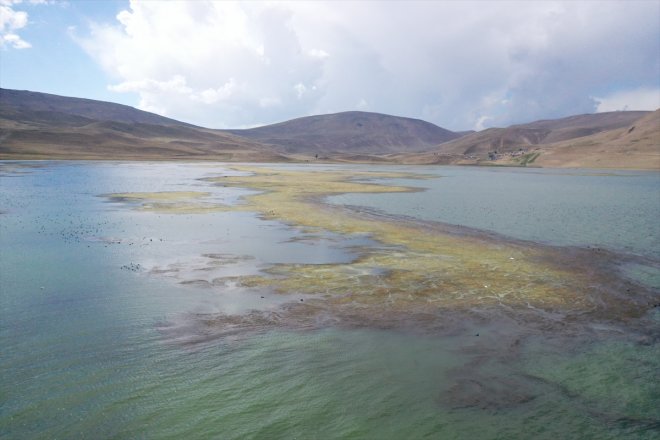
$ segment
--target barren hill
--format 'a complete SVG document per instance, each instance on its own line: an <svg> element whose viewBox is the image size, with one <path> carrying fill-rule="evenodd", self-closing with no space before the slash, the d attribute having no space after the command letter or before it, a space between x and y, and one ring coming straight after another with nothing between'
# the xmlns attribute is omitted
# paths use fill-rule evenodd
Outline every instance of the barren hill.
<svg viewBox="0 0 660 440"><path fill-rule="evenodd" d="M32 92L0 89L0 158L49 159L190 159L277 161L285 159L271 148L254 141L219 131L197 127L130 107L112 103Z"/></svg>
<svg viewBox="0 0 660 440"><path fill-rule="evenodd" d="M553 143L542 146L536 163L541 166L556 167L574 167L615 168L619 167L653 169L660 169L660 109L643 116L624 127L587 136Z"/></svg>
<svg viewBox="0 0 660 440"><path fill-rule="evenodd" d="M300 118L276 124L245 130L215 130L195 126L118 104L32 92L0 89L0 159L106 159L199 160L273 162L322 160L340 162L430 164L451 164L660 169L660 112L617 112L583 115L490 129L479 132L452 132L421 120L364 112L349 112Z"/></svg>
<svg viewBox="0 0 660 440"><path fill-rule="evenodd" d="M395 162L414 164L448 164L571 167L660 169L660 109L653 112L616 112L577 116L555 120L539 121L528 124L484 130L441 145L434 151L416 154L390 155L388 159Z"/></svg>
<svg viewBox="0 0 660 440"><path fill-rule="evenodd" d="M191 125L155 114L139 110L129 106L96 100L69 97L37 92L6 89L0 89L0 117L23 122L65 123L74 125L87 123L88 120L110 121L130 123L139 123L160 125L187 126Z"/></svg>
<svg viewBox="0 0 660 440"><path fill-rule="evenodd" d="M440 143L459 138L462 134L453 132L421 120L367 112L351 111L341 113L304 117L276 124L245 130L229 130L230 133L272 145L286 153L324 154L338 152L357 154L378 154L427 151Z"/></svg>
<svg viewBox="0 0 660 440"><path fill-rule="evenodd" d="M339 152L354 154L384 154L394 152L416 152L430 149L439 143L459 137L464 133L454 133L424 121L373 113L353 112L307 117L247 130L213 130L195 126L119 104L26 91L0 89L0 158L154 158L167 159L190 158L226 160L290 160L289 155L296 155L299 159Z"/></svg>
<svg viewBox="0 0 660 440"><path fill-rule="evenodd" d="M553 120L545 120L524 124L515 125L505 128L492 128L466 135L462 138L441 144L436 148L436 152L443 154L455 154L482 157L491 152L501 153L527 149L533 146L548 144L591 135L606 131L630 126L633 122L650 113L641 111L626 111L579 115Z"/></svg>

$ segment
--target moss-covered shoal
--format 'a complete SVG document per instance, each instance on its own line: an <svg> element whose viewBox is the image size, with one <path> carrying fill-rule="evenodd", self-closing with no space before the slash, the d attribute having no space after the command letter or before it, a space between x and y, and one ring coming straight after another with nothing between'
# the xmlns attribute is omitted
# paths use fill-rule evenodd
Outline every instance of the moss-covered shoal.
<svg viewBox="0 0 660 440"><path fill-rule="evenodd" d="M260 274L233 277L231 281L245 287L287 294L306 295L305 307L288 307L288 314L306 314L289 319L308 320L315 314L350 315L359 321L373 321L375 317L434 315L442 309L470 310L476 307L500 307L579 315L596 312L603 316L639 316L648 308L643 295L636 296L629 293L639 289L621 278L607 266L607 258L585 250L570 250L494 238L484 235L456 234L422 223L363 213L322 202L325 196L348 193L418 192L417 188L376 184L372 179L389 178L430 178L409 173L357 172L346 170L279 170L256 166L234 166L241 176L221 176L202 179L215 185L254 189L255 193L244 198L244 203L228 206L205 201L210 192L171 192L110 194L110 200L133 203L136 209L166 213L204 213L229 210L255 212L265 219L277 220L310 231L328 231L344 235L368 235L380 245L356 248L359 257L350 263L330 264L280 264L271 266ZM223 285L223 279L211 280L213 285ZM181 279L183 283L194 284L196 279Z"/></svg>
<svg viewBox="0 0 660 440"><path fill-rule="evenodd" d="M105 197L114 202L121 202L134 204L136 209L167 214L203 214L205 213L227 211L227 207L221 204L205 201L211 194L207 192L189 191L167 191L163 192L143 192L106 194Z"/></svg>
<svg viewBox="0 0 660 440"><path fill-rule="evenodd" d="M229 176L207 179L220 185L250 188L260 192L246 198L246 203L231 208L261 213L264 218L275 219L300 227L325 230L342 234L367 234L386 246L361 248L361 257L349 264L307 265L277 265L269 269L267 275L243 277L241 281L245 287L268 287L283 293L295 292L314 295L326 306L350 305L354 308L367 307L371 314L379 310L427 312L446 307L467 309L477 306L503 305L582 313L599 309L610 309L619 298L611 295L602 295L598 288L608 283L600 279L601 272L584 270L584 265L552 264L560 253L531 245L443 233L411 223L372 216L362 216L346 209L322 203L322 197L334 194L357 193L409 192L417 189L407 187L379 185L364 180L376 178L418 178L416 174L339 171L285 171L254 167L232 167L237 170L252 173L247 176ZM633 313L636 304L626 308L626 313Z"/></svg>

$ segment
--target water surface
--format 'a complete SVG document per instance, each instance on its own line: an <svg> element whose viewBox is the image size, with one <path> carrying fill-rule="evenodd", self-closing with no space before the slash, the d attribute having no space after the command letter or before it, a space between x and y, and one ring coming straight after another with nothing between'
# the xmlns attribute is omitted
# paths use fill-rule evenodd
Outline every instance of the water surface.
<svg viewBox="0 0 660 440"><path fill-rule="evenodd" d="M295 292L284 295L212 281L234 275L258 273L274 264L327 264L354 261L361 247L373 245L367 237L345 237L323 231L307 231L243 211L177 215L135 210L128 204L111 202L102 194L161 191L204 191L219 203L240 203L249 190L216 186L199 179L233 172L224 164L44 162L0 164L0 342L3 348L0 358L0 436L4 438L316 438L320 439L481 438L659 438L660 353L654 337L618 324L577 326L579 336L542 331L502 314L481 311L440 334L415 329L326 327L318 329L258 328L245 332L219 332L205 327L200 317L244 313L250 310L277 310L285 303L307 299ZM421 193L339 196L332 202L368 206L389 212L490 230L514 237L560 244L599 246L657 258L658 175L617 172L615 176L567 173L424 167L418 172L438 174L439 179L404 182L429 189ZM657 326L660 321L657 311L649 313L647 325ZM561 224L559 212L571 217Z"/></svg>
<svg viewBox="0 0 660 440"><path fill-rule="evenodd" d="M660 258L660 182L660 172L494 168L446 167L400 167L396 169L409 170L438 177L426 180L387 179L380 182L424 188L423 193L349 194L330 197L329 201L333 203L364 206L381 210L392 214L403 215L485 230L516 238L560 245L598 246L619 251Z"/></svg>

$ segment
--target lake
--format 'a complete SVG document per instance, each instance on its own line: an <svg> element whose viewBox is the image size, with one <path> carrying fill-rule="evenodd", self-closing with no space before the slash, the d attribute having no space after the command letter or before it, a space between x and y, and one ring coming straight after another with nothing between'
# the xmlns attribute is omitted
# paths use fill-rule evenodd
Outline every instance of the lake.
<svg viewBox="0 0 660 440"><path fill-rule="evenodd" d="M652 439L660 437L660 307L660 173L623 171L333 165L249 165L265 171L259 186L250 183L251 170L228 164L105 162L8 162L0 162L0 369L1 373L0 436L4 438L265 438L270 439L535 438ZM269 180L270 169L288 172L286 179L313 178L332 171L368 184L400 188L399 192L342 193L344 186L334 180L302 200L307 213L287 211L288 186ZM411 241L417 233L429 240L444 236L429 249ZM582 306L566 295L589 298ZM428 282L423 293L411 280ZM333 212L346 223L334 226ZM502 269L503 261L521 266ZM489 293L499 281L502 291ZM340 296L351 288L353 297Z"/></svg>

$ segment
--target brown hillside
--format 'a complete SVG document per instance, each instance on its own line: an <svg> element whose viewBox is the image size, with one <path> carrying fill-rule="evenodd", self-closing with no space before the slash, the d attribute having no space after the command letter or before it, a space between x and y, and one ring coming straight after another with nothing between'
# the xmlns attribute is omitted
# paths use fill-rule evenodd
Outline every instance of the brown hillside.
<svg viewBox="0 0 660 440"><path fill-rule="evenodd" d="M653 112L619 112L600 115L582 115L555 121L541 121L523 126L515 126L508 129L490 129L441 145L442 150L413 154L402 154L390 155L386 158L396 163L419 164L449 164L482 165L565 167L652 169L660 171L660 109ZM547 140L572 136L586 130L600 129L607 126L617 128L600 131L594 134L548 143ZM539 143L523 143L524 140L537 139L546 133ZM620 125L634 117L638 117L625 126ZM498 154L489 156L488 152L494 152L496 149ZM467 143L469 154L463 153ZM471 150L469 148L475 145L480 146ZM484 144L474 143L477 139Z"/></svg>
<svg viewBox="0 0 660 440"><path fill-rule="evenodd" d="M202 159L230 161L280 161L286 159L269 147L254 141L216 130L204 129L122 105L39 93L0 89L0 159L22 158L27 159Z"/></svg>
<svg viewBox="0 0 660 440"><path fill-rule="evenodd" d="M437 146L436 152L440 154L475 156L481 158L487 157L488 153L496 151L500 153L510 152L535 146L569 140L619 128L627 127L639 118L649 114L649 112L627 111L580 115L554 120L546 120L512 126L505 128L492 128L470 134L458 139Z"/></svg>
<svg viewBox="0 0 660 440"><path fill-rule="evenodd" d="M660 169L660 112L614 112L541 121L504 128L494 128L475 133L454 133L423 121L373 113L349 112L303 118L248 130L213 130L194 126L118 104L30 92L0 89L0 159L112 159L254 161L313 161L379 163L446 164ZM453 139L437 147L438 139Z"/></svg>
<svg viewBox="0 0 660 440"><path fill-rule="evenodd" d="M228 130L229 133L273 145L282 152L289 153L324 154L334 152L354 154L383 154L397 152L416 152L430 150L439 143L458 138L462 135L421 120L366 112L351 111L333 114L305 117L267 126L244 130Z"/></svg>
<svg viewBox="0 0 660 440"><path fill-rule="evenodd" d="M133 124L132 130L123 131L107 128L101 128L92 124L77 128L37 127L12 124L8 127L6 121L0 120L0 159L152 159L156 160L167 159L214 160L227 161L280 161L286 159L267 147L251 141L222 133L210 132L192 133L183 130L177 133L158 134L156 127L143 124ZM140 132L155 132L149 136Z"/></svg>
<svg viewBox="0 0 660 440"><path fill-rule="evenodd" d="M22 122L65 123L69 125L85 124L90 120L109 121L163 125L188 126L192 125L151 113L139 110L129 106L107 102L87 99L68 97L37 92L6 89L0 89L0 117Z"/></svg>
<svg viewBox="0 0 660 440"><path fill-rule="evenodd" d="M541 148L541 153L535 163L541 166L558 167L630 168L651 169L660 169L660 109L638 119L626 127L607 131L584 137L545 145Z"/></svg>

